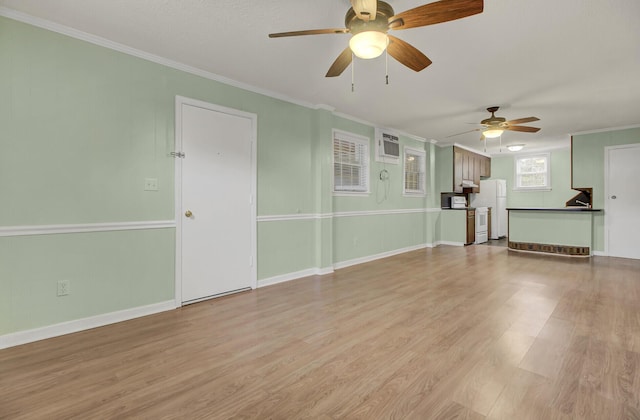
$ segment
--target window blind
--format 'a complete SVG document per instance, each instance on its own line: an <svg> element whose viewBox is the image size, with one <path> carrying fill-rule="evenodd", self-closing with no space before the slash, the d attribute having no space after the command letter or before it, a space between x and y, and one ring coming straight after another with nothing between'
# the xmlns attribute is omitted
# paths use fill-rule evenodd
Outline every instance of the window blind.
<svg viewBox="0 0 640 420"><path fill-rule="evenodd" d="M368 141L342 132L335 131L333 141L334 163L334 191L350 192L368 192L369 158L369 145Z"/></svg>

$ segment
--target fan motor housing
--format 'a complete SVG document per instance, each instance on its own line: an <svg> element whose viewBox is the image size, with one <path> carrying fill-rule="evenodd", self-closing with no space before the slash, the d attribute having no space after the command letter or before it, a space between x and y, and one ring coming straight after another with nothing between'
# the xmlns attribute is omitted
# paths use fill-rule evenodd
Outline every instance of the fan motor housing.
<svg viewBox="0 0 640 420"><path fill-rule="evenodd" d="M482 120L481 123L483 125L488 125L490 126L495 125L499 125L507 121L504 117L493 117Z"/></svg>
<svg viewBox="0 0 640 420"><path fill-rule="evenodd" d="M383 1L377 1L377 10L376 19L365 22L357 17L355 11L351 7L347 12L345 18L345 24L351 34L355 34L366 31L374 31L386 33L388 32L388 22L390 17L394 16L394 10L389 4Z"/></svg>

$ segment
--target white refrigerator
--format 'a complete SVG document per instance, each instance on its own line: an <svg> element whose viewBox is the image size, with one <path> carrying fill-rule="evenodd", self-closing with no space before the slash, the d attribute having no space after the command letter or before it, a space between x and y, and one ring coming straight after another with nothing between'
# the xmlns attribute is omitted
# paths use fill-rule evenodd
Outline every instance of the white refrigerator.
<svg viewBox="0 0 640 420"><path fill-rule="evenodd" d="M491 231L489 234L489 239L498 239L507 236L507 218L506 201L507 191L506 180L500 179L480 180L480 192L476 194L471 194L470 203L471 207L492 207L491 224Z"/></svg>

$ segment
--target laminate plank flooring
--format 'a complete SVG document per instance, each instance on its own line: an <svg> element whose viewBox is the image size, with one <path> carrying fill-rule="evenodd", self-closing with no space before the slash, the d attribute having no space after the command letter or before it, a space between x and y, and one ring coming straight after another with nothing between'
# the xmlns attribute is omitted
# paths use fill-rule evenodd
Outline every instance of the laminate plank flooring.
<svg viewBox="0 0 640 420"><path fill-rule="evenodd" d="M0 419L98 419L103 418L214 419L640 419L640 261L601 257L578 259L518 253L496 246L441 247L407 253L339 270L330 275L314 276L187 306L180 309L0 351Z"/></svg>

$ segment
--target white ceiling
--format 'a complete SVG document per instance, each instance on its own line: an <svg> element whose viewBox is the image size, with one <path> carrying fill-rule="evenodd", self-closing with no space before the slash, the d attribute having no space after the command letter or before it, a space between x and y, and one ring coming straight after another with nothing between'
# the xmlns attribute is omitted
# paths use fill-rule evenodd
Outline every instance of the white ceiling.
<svg viewBox="0 0 640 420"><path fill-rule="evenodd" d="M640 0L486 0L482 14L447 23L393 32L396 36L414 45L434 62L418 74L389 58L390 85L385 85L385 58L355 61L355 92L351 92L351 68L336 78L324 78L330 65L348 43L348 34L269 39L267 33L307 29L344 27L344 16L349 6L349 0L278 0L260 1L212 0L0 0L1 6L60 24L300 101L333 107L338 112L445 144L456 142L480 150L479 134L475 132L450 138L445 137L475 128L473 124L489 116L484 108L495 105L502 107L497 114L508 119L536 116L542 120L529 124L543 128L536 134L506 132L502 138L503 144L525 143L528 151L569 145L569 134L581 132L640 124ZM426 0L388 0L397 13L430 2ZM497 139L489 142L487 153L497 153Z"/></svg>

